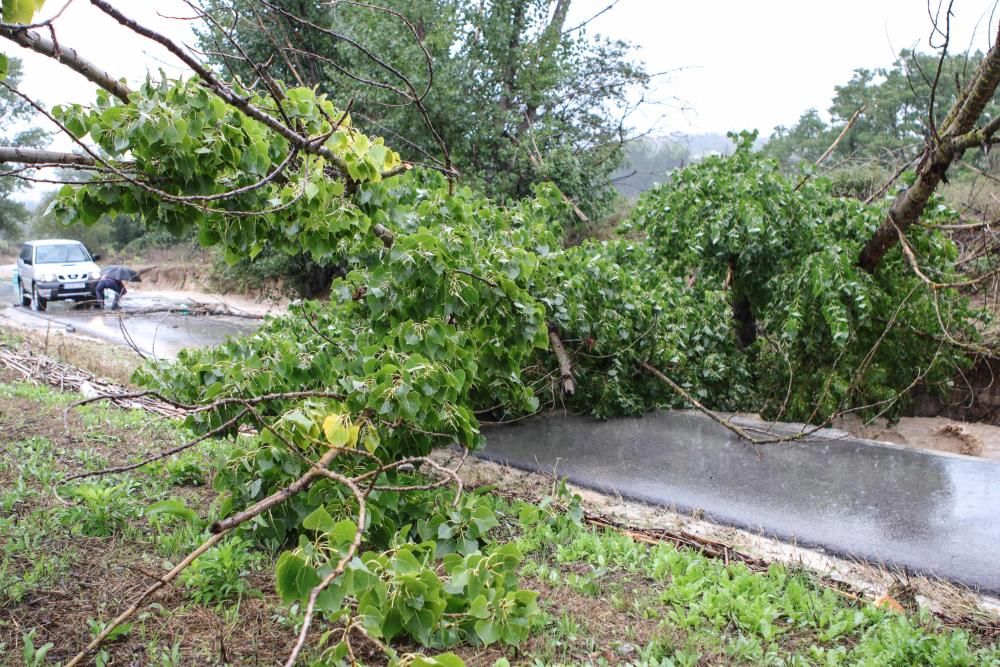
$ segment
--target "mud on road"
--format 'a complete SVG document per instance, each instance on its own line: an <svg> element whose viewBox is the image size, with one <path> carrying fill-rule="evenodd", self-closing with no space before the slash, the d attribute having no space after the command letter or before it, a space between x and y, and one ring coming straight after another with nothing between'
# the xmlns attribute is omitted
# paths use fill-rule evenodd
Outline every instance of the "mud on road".
<svg viewBox="0 0 1000 667"><path fill-rule="evenodd" d="M134 349L146 357L158 359L174 359L182 349L204 347L220 343L230 336L250 333L259 326L261 320L224 316L195 316L188 314L184 306L194 303L186 293L157 291L130 287L129 293L123 298L121 311L98 310L78 306L70 302L49 302L46 312L36 312L16 304L11 266L0 266L0 325L37 332L41 335L63 334L91 338ZM209 295L196 295L199 302L226 303L226 299ZM140 312L159 309L164 312ZM240 302L240 308L251 308ZM171 308L181 312L168 312Z"/></svg>

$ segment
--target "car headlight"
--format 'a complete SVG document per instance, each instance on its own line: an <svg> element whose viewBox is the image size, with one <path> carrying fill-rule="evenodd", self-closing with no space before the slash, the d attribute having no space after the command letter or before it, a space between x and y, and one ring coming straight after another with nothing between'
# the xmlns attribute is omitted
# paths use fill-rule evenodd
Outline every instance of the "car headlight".
<svg viewBox="0 0 1000 667"><path fill-rule="evenodd" d="M56 275L51 273L46 273L41 276L43 282L51 282L56 280Z"/></svg>
<svg viewBox="0 0 1000 667"><path fill-rule="evenodd" d="M95 280L99 278L100 277L100 273L98 270L94 270L90 272L90 278Z"/></svg>

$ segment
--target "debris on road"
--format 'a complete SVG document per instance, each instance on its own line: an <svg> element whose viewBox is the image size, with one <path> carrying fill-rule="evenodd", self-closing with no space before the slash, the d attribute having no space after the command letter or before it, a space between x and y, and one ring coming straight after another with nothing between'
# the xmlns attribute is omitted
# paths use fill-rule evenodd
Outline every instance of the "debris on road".
<svg viewBox="0 0 1000 667"><path fill-rule="evenodd" d="M180 304L126 309L122 311L122 316L145 315L163 313L191 316L222 316L258 320L262 320L264 316L236 309L222 303L184 303Z"/></svg>

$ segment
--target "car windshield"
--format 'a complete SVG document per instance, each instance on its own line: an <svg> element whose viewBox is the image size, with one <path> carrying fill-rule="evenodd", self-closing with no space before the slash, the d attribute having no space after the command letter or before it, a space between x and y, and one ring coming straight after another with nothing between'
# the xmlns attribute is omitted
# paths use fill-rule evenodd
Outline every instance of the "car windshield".
<svg viewBox="0 0 1000 667"><path fill-rule="evenodd" d="M91 260L89 254L83 245L78 243L72 244L46 245L37 247L35 261L37 264L83 262Z"/></svg>

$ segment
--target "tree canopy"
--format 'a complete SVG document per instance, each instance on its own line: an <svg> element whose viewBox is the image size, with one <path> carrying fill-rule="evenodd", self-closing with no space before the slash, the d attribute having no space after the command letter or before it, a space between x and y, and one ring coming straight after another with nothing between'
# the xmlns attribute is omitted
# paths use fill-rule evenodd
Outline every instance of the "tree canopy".
<svg viewBox="0 0 1000 667"><path fill-rule="evenodd" d="M864 111L846 133L830 158L834 161L873 161L893 167L913 159L923 146L926 136L941 124L985 56L980 52L949 54L942 59L937 55L904 49L891 67L856 70L848 82L835 87L835 93L828 111L830 119L826 121L815 108L804 112L797 123L789 128L777 127L763 150L787 167L815 162L834 141L854 114L864 106ZM995 102L988 105L987 114L993 116L1000 108ZM929 108L933 104L933 127Z"/></svg>
<svg viewBox="0 0 1000 667"><path fill-rule="evenodd" d="M505 203L531 194L533 184L551 180L589 217L606 212L614 194L608 177L622 161L623 144L630 134L625 118L633 93L643 90L650 78L642 65L632 58L629 44L591 34L586 27L566 24L571 0L410 0L379 11L358 3L317 4L292 0L210 0L205 12L215 17L201 33L199 42L219 66L229 67L248 82L261 76L247 62L268 63L267 76L305 86L323 85L371 129L385 135L407 159L457 169L465 183Z"/></svg>
<svg viewBox="0 0 1000 667"><path fill-rule="evenodd" d="M42 129L33 126L33 110L30 104L7 89L0 87L0 145L9 145L29 147L41 147L47 142L48 136ZM8 176L4 176L0 170L0 238L16 238L29 216L29 211L25 205L13 199L12 195L18 190L26 187L27 182ZM5 60L6 80L13 86L17 86L21 80L22 72L21 61L15 57Z"/></svg>

